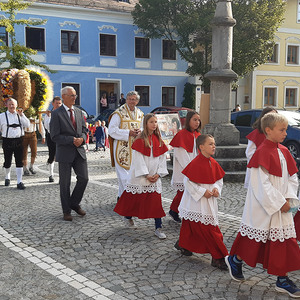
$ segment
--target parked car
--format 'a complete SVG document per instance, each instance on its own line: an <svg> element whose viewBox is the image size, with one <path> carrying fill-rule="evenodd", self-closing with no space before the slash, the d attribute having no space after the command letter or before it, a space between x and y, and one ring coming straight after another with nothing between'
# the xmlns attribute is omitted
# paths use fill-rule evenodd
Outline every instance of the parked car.
<svg viewBox="0 0 300 300"><path fill-rule="evenodd" d="M286 146L289 150L294 158L300 158L300 112L282 110L278 110L278 113L283 114L288 120L287 138L281 143ZM235 125L240 132L240 143L247 143L248 141L246 137L253 129L252 126L253 124L260 115L263 109L251 109L253 110L248 110L236 112L231 112L231 123Z"/></svg>
<svg viewBox="0 0 300 300"><path fill-rule="evenodd" d="M168 106L161 106L163 107L158 107L152 110L151 113L158 114L159 114L178 113L182 127L184 126L187 113L187 112L192 110L192 109L184 107Z"/></svg>
<svg viewBox="0 0 300 300"><path fill-rule="evenodd" d="M106 126L108 126L108 120L111 114L116 110L112 109L109 109L109 108L107 109L102 112L95 118L90 122L88 123L92 124L96 123L95 122L99 120L104 121L106 122Z"/></svg>
<svg viewBox="0 0 300 300"><path fill-rule="evenodd" d="M86 120L86 122L90 123L89 122L90 119L91 121L94 117L94 115L89 115L87 111L82 107L78 105L74 105L78 108L81 109Z"/></svg>

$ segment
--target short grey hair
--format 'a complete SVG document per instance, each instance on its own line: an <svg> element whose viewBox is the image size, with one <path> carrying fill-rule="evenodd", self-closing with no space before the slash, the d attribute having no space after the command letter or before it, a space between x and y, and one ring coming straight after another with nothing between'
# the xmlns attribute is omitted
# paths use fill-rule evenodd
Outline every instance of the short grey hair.
<svg viewBox="0 0 300 300"><path fill-rule="evenodd" d="M138 92L134 91L129 91L126 96L126 100L129 96L131 96L135 95L138 101L139 99L140 101L140 94L139 96Z"/></svg>
<svg viewBox="0 0 300 300"><path fill-rule="evenodd" d="M11 101L15 103L14 104L16 105L17 108L18 104L17 100L13 98L9 98L7 101L7 102Z"/></svg>
<svg viewBox="0 0 300 300"><path fill-rule="evenodd" d="M61 95L67 94L65 93L69 90L73 90L75 92L77 91L71 86L65 86L67 87L63 87L61 90Z"/></svg>

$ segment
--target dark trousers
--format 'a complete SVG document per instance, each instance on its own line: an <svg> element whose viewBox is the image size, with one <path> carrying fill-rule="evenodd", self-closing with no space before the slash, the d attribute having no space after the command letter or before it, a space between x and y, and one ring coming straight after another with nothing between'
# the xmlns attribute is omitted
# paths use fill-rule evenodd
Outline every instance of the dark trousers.
<svg viewBox="0 0 300 300"><path fill-rule="evenodd" d="M88 182L88 176L87 161L82 158L78 152L73 162L67 163L63 162L59 162L59 178L61 203L62 207L63 213L71 213L71 209L77 209L81 201ZM70 191L71 179L71 175L72 167L75 173L77 181L72 193L72 195Z"/></svg>
<svg viewBox="0 0 300 300"><path fill-rule="evenodd" d="M46 140L48 148L49 156L47 162L49 164L50 164L54 161L56 152L56 143L52 141L50 134L47 131L46 136Z"/></svg>
<svg viewBox="0 0 300 300"><path fill-rule="evenodd" d="M23 167L23 162L22 164L23 157L23 153L22 138L3 138L2 146L4 155L4 168L9 168L11 167L12 159L13 154L14 156L17 169L19 167Z"/></svg>
<svg viewBox="0 0 300 300"><path fill-rule="evenodd" d="M162 228L162 222L161 218L154 218L155 222L155 228L157 229L158 228ZM129 216L124 217L127 219L131 219L133 217Z"/></svg>

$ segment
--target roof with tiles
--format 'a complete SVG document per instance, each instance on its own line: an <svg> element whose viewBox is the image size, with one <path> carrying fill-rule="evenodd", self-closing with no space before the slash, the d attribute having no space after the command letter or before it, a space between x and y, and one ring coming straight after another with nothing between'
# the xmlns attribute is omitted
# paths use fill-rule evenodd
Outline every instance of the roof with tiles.
<svg viewBox="0 0 300 300"><path fill-rule="evenodd" d="M43 3L61 5L71 6L78 7L82 7L91 9L108 10L114 11L131 12L139 1L137 0L83 0L37 0L36 3Z"/></svg>

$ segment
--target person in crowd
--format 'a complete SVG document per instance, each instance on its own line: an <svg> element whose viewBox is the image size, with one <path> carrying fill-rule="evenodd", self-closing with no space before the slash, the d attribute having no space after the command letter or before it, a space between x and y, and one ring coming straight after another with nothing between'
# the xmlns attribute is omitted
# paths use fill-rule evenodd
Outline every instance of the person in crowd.
<svg viewBox="0 0 300 300"><path fill-rule="evenodd" d="M110 109L115 109L116 107L117 101L116 97L113 92L110 92L110 96L108 98L108 105Z"/></svg>
<svg viewBox="0 0 300 300"><path fill-rule="evenodd" d="M237 104L233 110L232 112L236 112L241 111L241 108L239 104Z"/></svg>
<svg viewBox="0 0 300 300"><path fill-rule="evenodd" d="M101 121L97 121L96 128L94 135L94 136L96 140L96 146L94 151L98 151L101 147L105 152L105 134L104 129L101 125Z"/></svg>
<svg viewBox="0 0 300 300"><path fill-rule="evenodd" d="M121 93L121 96L119 102L119 106L121 106L125 104L126 102L126 100L123 93Z"/></svg>
<svg viewBox="0 0 300 300"><path fill-rule="evenodd" d="M161 219L165 214L162 207L161 192L161 180L160 178L168 174L166 160L166 153L168 149L161 138L157 123L157 119L154 114L150 113L145 116L143 123L143 130L134 142L132 146L133 151L132 154L133 158L129 173L128 181L125 186L125 189L115 207L114 211L123 216L128 226L134 226L133 216L143 219L151 218L155 218L155 235L161 239L165 239L166 235L161 231L162 225Z"/></svg>
<svg viewBox="0 0 300 300"><path fill-rule="evenodd" d="M15 159L17 180L17 189L24 190L25 186L22 181L23 165L23 152L22 137L24 134L24 128L30 126L30 122L23 112L23 108L17 108L18 103L15 99L9 98L6 103L7 107L7 111L0 114L0 131L2 134L2 145L4 156L5 181L5 186L9 186L11 177L11 170L12 156L14 155Z"/></svg>
<svg viewBox="0 0 300 300"><path fill-rule="evenodd" d="M110 117L108 132L110 141L111 165L116 168L117 178L118 176L119 187L118 198L122 195L128 175L131 163L132 153L131 147L134 139L141 132L140 128L144 114L140 109L136 107L140 98L139 94L135 91L130 91L126 97L126 103L116 110Z"/></svg>
<svg viewBox="0 0 300 300"><path fill-rule="evenodd" d="M72 221L71 209L81 216L83 216L87 213L81 208L80 204L88 182L88 172L86 156L86 152L84 147L87 137L87 132L86 123L82 111L74 106L77 97L75 89L72 87L69 86L62 88L61 93L63 105L53 111L51 115L50 128L51 139L56 143L56 160L59 166L59 173L60 195L64 221ZM71 173L72 167L76 175L77 181L72 193L70 193L71 177Z"/></svg>
<svg viewBox="0 0 300 300"><path fill-rule="evenodd" d="M183 219L181 227L179 240L175 243L175 248L181 251L182 254L189 256L194 252L199 253L210 253L212 257L211 265L222 270L228 270L224 258L229 254L223 240L223 236L218 225L218 198L220 197L223 184L223 178L225 173L217 161L212 158L215 152L216 147L214 138L210 135L199 135L196 141L200 152L196 158L192 160L182 172L186 176L184 180L185 188L179 207L179 216Z"/></svg>
<svg viewBox="0 0 300 300"><path fill-rule="evenodd" d="M247 149L246 147L246 153L247 162L248 164L250 160L258 147L266 138L261 126L261 120L265 114L272 112L278 113L276 109L270 106L268 106L263 109L258 119L254 122L253 127L254 130L249 134L245 137L248 139ZM248 188L249 180L249 170L247 167L246 172L244 188Z"/></svg>
<svg viewBox="0 0 300 300"><path fill-rule="evenodd" d="M171 182L172 186L177 192L171 204L169 213L176 222L181 223L181 220L178 215L178 208L183 194L184 188L183 180L184 176L182 173L183 169L197 156L198 152L196 145L196 140L200 133L201 124L200 115L195 111L189 111L187 114L184 128L175 135L170 144L174 148L173 161L173 171L172 178Z"/></svg>
<svg viewBox="0 0 300 300"><path fill-rule="evenodd" d="M103 93L101 98L100 101L100 111L102 112L108 108L108 102L106 93Z"/></svg>
<svg viewBox="0 0 300 300"><path fill-rule="evenodd" d="M89 124L90 123L86 122L86 127L88 131L87 133L87 137L85 146L86 148L86 152L90 151L89 150L90 135L89 128Z"/></svg>
<svg viewBox="0 0 300 300"><path fill-rule="evenodd" d="M24 175L29 177L30 173L34 175L36 172L34 169L34 165L37 154L37 136L36 131L38 130L42 138L42 144L46 143L45 142L45 130L44 126L41 121L35 118L30 118L30 126L26 127L24 130L25 133L23 137L23 167ZM31 153L31 157L29 169L27 166L27 164L28 146L30 147Z"/></svg>
<svg viewBox="0 0 300 300"><path fill-rule="evenodd" d="M59 96L55 96L52 101L52 111L48 110L44 118L44 125L46 132L46 140L48 148L48 157L47 164L49 167L49 182L54 182L54 164L56 149L56 145L51 138L50 134L50 130L51 112L55 110L61 106L62 105L62 101L60 97Z"/></svg>
<svg viewBox="0 0 300 300"><path fill-rule="evenodd" d="M237 281L245 280L242 269L242 260L251 267L255 267L257 263L262 264L263 268L270 274L277 276L275 289L280 292L284 292L288 294L292 297L300 297L300 290L288 276L286 273L300 269L300 254L299 247L296 240L296 234L294 226L293 216L290 210L292 201L297 200L298 181L296 164L288 149L284 146L280 144L285 138L287 134L288 121L283 115L275 113L268 113L261 120L261 126L266 138L253 155L248 165L250 169L250 175L249 184L240 227L238 234L231 248L230 255L225 258L229 271L231 277Z"/></svg>
<svg viewBox="0 0 300 300"><path fill-rule="evenodd" d="M105 148L109 148L108 132L108 128L106 127L106 123L107 122L103 121L102 120L101 125L103 128L105 135Z"/></svg>

